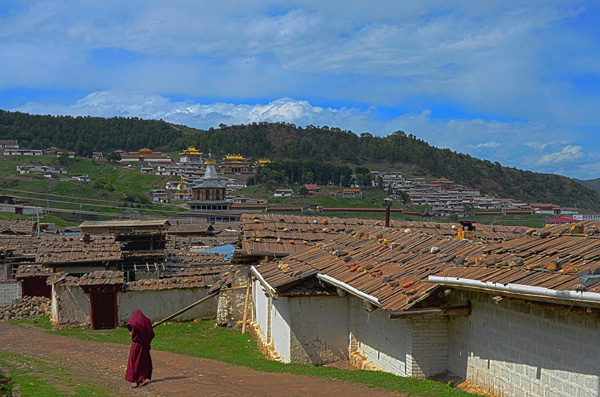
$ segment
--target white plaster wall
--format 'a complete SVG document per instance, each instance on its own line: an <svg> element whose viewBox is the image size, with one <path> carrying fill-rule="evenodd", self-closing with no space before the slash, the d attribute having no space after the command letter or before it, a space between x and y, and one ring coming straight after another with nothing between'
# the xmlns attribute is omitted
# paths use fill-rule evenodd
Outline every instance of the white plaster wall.
<svg viewBox="0 0 600 397"><path fill-rule="evenodd" d="M290 328L290 313L288 303L288 298L280 297L277 299L272 299L271 316L271 331L270 329L271 342L276 351L280 356L283 362L287 363L291 363L290 344L291 331Z"/></svg>
<svg viewBox="0 0 600 397"><path fill-rule="evenodd" d="M20 280L9 279L7 280L0 280L0 305L7 305L11 303L15 299L21 298L22 292L22 285Z"/></svg>
<svg viewBox="0 0 600 397"><path fill-rule="evenodd" d="M300 297L288 298L288 303L291 323L290 362L320 365L326 363L349 358L349 347L348 298L335 296L311 297Z"/></svg>
<svg viewBox="0 0 600 397"><path fill-rule="evenodd" d="M89 295L84 293L80 287L74 286L67 286L54 283L52 292L51 315L51 321L56 324L88 324L90 321L90 306Z"/></svg>
<svg viewBox="0 0 600 397"><path fill-rule="evenodd" d="M262 287L258 281L254 281L252 288L253 300L255 311L254 309L255 316L254 320L259 327L259 331L258 333L263 343L268 343L269 341L267 337L269 334L269 312L270 300L268 296L263 291Z"/></svg>
<svg viewBox="0 0 600 397"><path fill-rule="evenodd" d="M449 324L449 370L500 396L600 396L599 378L600 374L600 322L595 315L569 312L568 307L551 308L521 301L505 299L498 304L493 303L490 295L463 292L457 294L463 300L472 299L472 316L452 318Z"/></svg>
<svg viewBox="0 0 600 397"><path fill-rule="evenodd" d="M356 349L370 360L375 366L384 371L403 376L411 376L413 363L412 352L412 343L413 337L412 326L409 320L399 319L390 319L384 311L379 309L369 313L364 309L363 300L350 296L350 334L352 348Z"/></svg>
<svg viewBox="0 0 600 397"><path fill-rule="evenodd" d="M194 303L208 295L208 288L187 288L185 289L177 289L146 291L130 291L117 294L118 316L119 325L125 325L134 309L139 309L153 322L161 320ZM217 297L208 300L174 318L172 321L184 321L198 319L213 319L216 317L217 305Z"/></svg>

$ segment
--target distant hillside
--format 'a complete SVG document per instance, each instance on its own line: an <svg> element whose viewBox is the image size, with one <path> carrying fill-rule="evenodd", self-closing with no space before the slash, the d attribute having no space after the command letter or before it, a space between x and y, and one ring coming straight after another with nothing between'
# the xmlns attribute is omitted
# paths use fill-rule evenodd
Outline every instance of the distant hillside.
<svg viewBox="0 0 600 397"><path fill-rule="evenodd" d="M366 133L360 135L334 128L309 126L305 128L283 123L260 123L251 125L229 126L189 135L187 139L200 150L206 151L212 147L213 153L222 154L234 152L256 157L266 156L274 160L292 159L297 160L310 160L359 165L364 164L375 165L382 171L384 166L389 169L405 171L409 170L416 175L429 175L433 177L446 177L464 185L477 188L484 193L531 202L546 202L596 210L600 210L600 194L570 178L551 174L541 174L503 166L446 149L438 149L412 135L399 131L385 137L376 137Z"/></svg>
<svg viewBox="0 0 600 397"><path fill-rule="evenodd" d="M576 180L580 183L597 192L600 192L600 178L595 178L597 179L585 180Z"/></svg>
<svg viewBox="0 0 600 397"><path fill-rule="evenodd" d="M0 110L0 139L17 139L21 147L32 149L45 149L52 146L59 148L77 152L81 155L91 155L91 151L98 150L108 152L120 149L128 151L136 151L142 148L151 148L155 150L179 150L182 144L177 143L185 134L171 124L161 121L117 117L111 118L31 115L17 112L9 112Z"/></svg>
<svg viewBox="0 0 600 397"><path fill-rule="evenodd" d="M38 149L53 146L63 149L74 150L85 156L95 150L107 152L119 149L130 151L146 147L154 150L178 151L191 144L204 153L210 149L217 158L232 152L255 158L267 157L273 160L296 160L325 162L355 166L366 165L381 170L398 170L416 175L449 178L459 183L480 189L483 193L531 202L546 202L600 211L600 194L572 179L552 174L542 174L505 167L500 164L478 159L446 149L438 149L412 135L399 131L385 137L377 137L367 133L359 135L336 128L309 126L305 128L285 123L268 123L264 122L237 126L222 126L204 131L159 121L151 121L134 118L118 118L34 116L22 113L0 111L0 139L17 139L23 147Z"/></svg>

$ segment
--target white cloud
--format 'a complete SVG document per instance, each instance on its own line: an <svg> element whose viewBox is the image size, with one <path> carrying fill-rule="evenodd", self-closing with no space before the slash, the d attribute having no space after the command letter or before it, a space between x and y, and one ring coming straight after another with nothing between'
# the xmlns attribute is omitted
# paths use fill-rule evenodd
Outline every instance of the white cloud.
<svg viewBox="0 0 600 397"><path fill-rule="evenodd" d="M583 149L581 146L573 145L570 145L563 147L561 151L552 153L546 154L542 156L537 160L537 164L542 166L551 164L555 165L559 165L563 163L567 163L584 157Z"/></svg>
<svg viewBox="0 0 600 397"><path fill-rule="evenodd" d="M475 147L478 148L495 148L500 146L500 143L493 141L488 141L490 142L481 143L476 145Z"/></svg>
<svg viewBox="0 0 600 397"><path fill-rule="evenodd" d="M438 119L431 110L426 109L419 113L407 113L390 120L382 120L376 116L376 108L361 109L355 108L314 106L308 101L289 98L281 98L264 104L200 103L189 101L174 101L164 96L118 90L93 92L71 105L47 104L32 102L12 110L32 113L51 114L88 115L106 117L118 116L157 119L204 129L217 126L222 123L230 125L265 121L270 122L289 122L300 126L315 125L337 127L358 133L370 132L376 135L388 135L398 130L414 135L435 146L473 155L477 157L499 162L504 165L544 172L562 172L585 179L595 177L593 167L584 168L584 163L578 164L573 161L584 159L582 147L575 145L564 146L558 153L543 153L550 147L555 147L565 136L565 130L555 130L543 124L518 121L514 122L503 122L478 119ZM553 144L536 145L531 141L536 142L545 141Z"/></svg>

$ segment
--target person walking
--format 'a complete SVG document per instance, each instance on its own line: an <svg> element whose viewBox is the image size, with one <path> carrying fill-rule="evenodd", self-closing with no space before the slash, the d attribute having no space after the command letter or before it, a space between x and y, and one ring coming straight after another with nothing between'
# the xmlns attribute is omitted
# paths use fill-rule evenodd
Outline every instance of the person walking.
<svg viewBox="0 0 600 397"><path fill-rule="evenodd" d="M153 368L150 352L151 348L151 342L155 335L152 326L151 322L139 309L135 309L132 314L127 324L128 329L131 337L132 343L130 350L125 378L128 382L133 383L133 388L141 387L148 383L151 379Z"/></svg>

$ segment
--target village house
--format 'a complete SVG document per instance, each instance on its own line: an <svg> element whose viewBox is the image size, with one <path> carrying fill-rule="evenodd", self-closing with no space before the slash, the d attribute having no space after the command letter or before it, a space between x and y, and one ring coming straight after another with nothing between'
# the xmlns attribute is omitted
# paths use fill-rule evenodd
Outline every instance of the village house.
<svg viewBox="0 0 600 397"><path fill-rule="evenodd" d="M321 190L321 189L322 188L315 184L305 184L304 186L308 191L308 195L311 196L323 196L324 194Z"/></svg>
<svg viewBox="0 0 600 397"><path fill-rule="evenodd" d="M344 189L342 192L343 199L344 198L362 198L362 193L360 189Z"/></svg>
<svg viewBox="0 0 600 397"><path fill-rule="evenodd" d="M19 149L19 145L17 140L0 140L0 149Z"/></svg>
<svg viewBox="0 0 600 397"><path fill-rule="evenodd" d="M75 158L75 152L66 152L68 158L73 159ZM56 153L56 157L60 157L63 156L64 151L57 151Z"/></svg>
<svg viewBox="0 0 600 397"><path fill-rule="evenodd" d="M7 148L5 149L4 150L4 155L7 156L40 156L44 153L43 152L42 150L26 149L14 148Z"/></svg>
<svg viewBox="0 0 600 397"><path fill-rule="evenodd" d="M274 357L282 361L318 364L344 359L364 368L379 369L400 375L424 378L447 372L457 375L499 396L522 395L597 395L600 389L600 366L595 358L600 351L600 321L596 313L600 308L600 276L595 275L595 235L600 224L594 223L550 227L537 232L532 229L524 235L518 230L503 232L503 239L482 244L435 234L444 227L432 227L433 234L395 227L385 228L335 221L297 217L282 223L265 215L245 222L247 249L259 249L268 242L255 242L257 235L270 235L285 242L317 224L327 230L318 246L306 240L305 249L269 263L253 266L253 320L260 339L273 350Z"/></svg>
<svg viewBox="0 0 600 397"><path fill-rule="evenodd" d="M274 195L274 197L291 197L295 194L294 193L293 189L276 189Z"/></svg>
<svg viewBox="0 0 600 397"><path fill-rule="evenodd" d="M28 174L38 172L46 174L66 174L67 172L63 168L44 166L33 166L17 165L16 170L21 174Z"/></svg>
<svg viewBox="0 0 600 397"><path fill-rule="evenodd" d="M91 181L90 177L86 174L74 174L71 179L74 181L81 182L89 182Z"/></svg>

